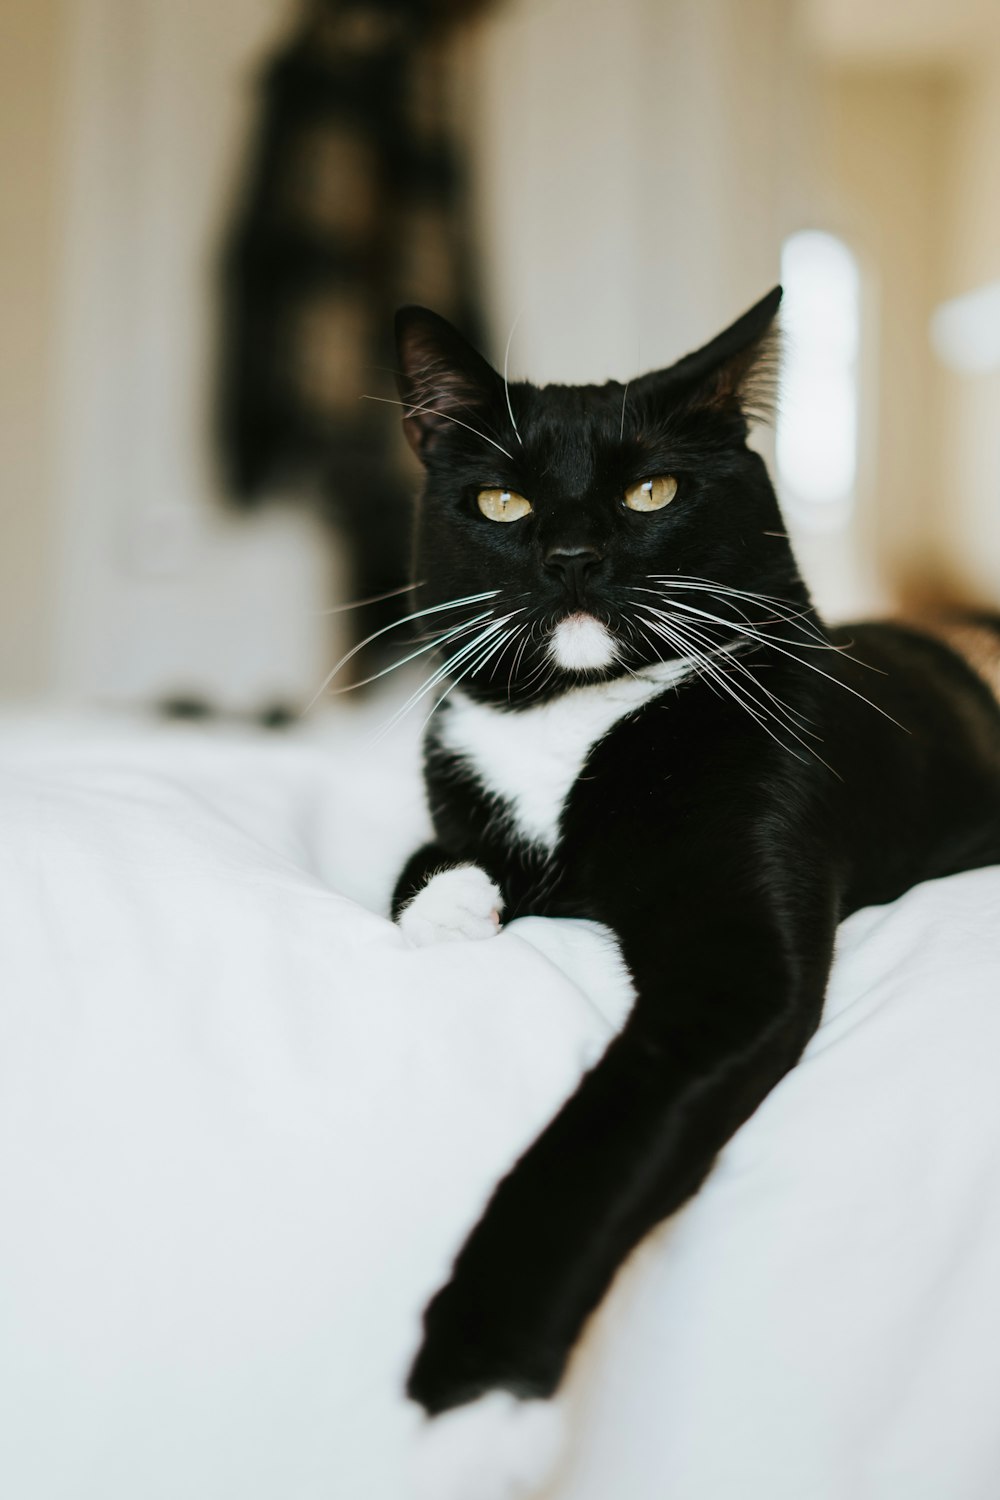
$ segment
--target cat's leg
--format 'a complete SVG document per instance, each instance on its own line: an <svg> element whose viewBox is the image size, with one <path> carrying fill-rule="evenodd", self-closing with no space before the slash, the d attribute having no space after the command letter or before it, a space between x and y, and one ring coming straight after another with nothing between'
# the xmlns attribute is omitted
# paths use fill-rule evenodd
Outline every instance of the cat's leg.
<svg viewBox="0 0 1000 1500"><path fill-rule="evenodd" d="M556 1391L573 1346L622 1262L648 1230L681 1206L700 1186L722 1147L799 1057L820 1016L836 923L836 902L831 890L806 901L768 900L744 880L732 886L722 912L717 889L689 894L665 934L660 911L622 912L617 926L640 996L624 1030L553 1121L499 1187L459 1255L451 1279L425 1310L423 1341L410 1374L407 1393L431 1415L444 1413L438 1448L468 1407L491 1432L493 1395L500 1390L520 1399L525 1420ZM441 1500L463 1495L439 1482ZM494 1451L483 1436L483 1460ZM513 1484L507 1494L532 1493Z"/></svg>
<svg viewBox="0 0 1000 1500"><path fill-rule="evenodd" d="M393 916L404 935L413 946L427 946L441 942L492 937L499 931L504 901L499 887L480 865L457 861L436 844L427 844L415 853L407 863L397 884L392 904Z"/></svg>

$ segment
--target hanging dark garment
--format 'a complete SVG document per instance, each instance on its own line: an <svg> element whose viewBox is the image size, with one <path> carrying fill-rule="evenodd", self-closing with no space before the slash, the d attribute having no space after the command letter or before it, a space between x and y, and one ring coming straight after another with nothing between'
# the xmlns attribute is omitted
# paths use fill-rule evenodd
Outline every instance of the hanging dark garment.
<svg viewBox="0 0 1000 1500"><path fill-rule="evenodd" d="M482 5L405 0L311 0L297 32L270 62L262 77L259 121L224 259L219 439L226 490L243 507L304 494L319 500L345 552L348 598L366 598L406 584L409 564L409 513L418 477L400 433L398 408L360 399L365 394L394 397L393 315L403 302L420 302L440 310L476 337L480 322L467 226L467 200L449 118L446 38L451 24ZM348 615L358 636L369 634L406 609L405 596Z"/></svg>

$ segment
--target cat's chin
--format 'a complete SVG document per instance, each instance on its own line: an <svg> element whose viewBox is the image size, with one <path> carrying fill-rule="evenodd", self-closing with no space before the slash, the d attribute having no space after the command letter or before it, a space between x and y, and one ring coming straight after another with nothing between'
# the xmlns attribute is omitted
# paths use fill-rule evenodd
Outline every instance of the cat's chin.
<svg viewBox="0 0 1000 1500"><path fill-rule="evenodd" d="M574 672L600 671L612 666L618 659L619 654L616 641L609 629L592 615L582 612L577 612L563 619L552 631L549 642L549 652L553 661L564 670Z"/></svg>

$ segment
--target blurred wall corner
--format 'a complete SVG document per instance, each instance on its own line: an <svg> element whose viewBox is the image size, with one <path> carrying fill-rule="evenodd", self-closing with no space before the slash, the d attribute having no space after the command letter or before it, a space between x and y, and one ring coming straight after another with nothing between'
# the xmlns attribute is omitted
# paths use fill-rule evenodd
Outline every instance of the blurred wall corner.
<svg viewBox="0 0 1000 1500"><path fill-rule="evenodd" d="M58 273L55 230L63 185L59 144L59 119L66 64L61 0L4 0L4 39L0 72L0 327L0 532L0 697L31 697L45 690L50 676L52 603L56 584L53 565L53 412Z"/></svg>
<svg viewBox="0 0 1000 1500"><path fill-rule="evenodd" d="M956 369L935 350L931 334L936 308L1000 277L1000 60L1000 7L991 0L886 0L873 7L858 0L805 0L804 17L817 65L824 145L821 174L826 220L852 243L863 266L865 311L861 419L864 455L857 496L859 553L876 565L878 592L889 606L952 600L1000 604L1000 373Z"/></svg>
<svg viewBox="0 0 1000 1500"><path fill-rule="evenodd" d="M407 609L397 592L408 582L410 518L416 476L395 408L393 317L403 302L423 302L450 317L476 342L482 326L477 275L467 222L464 164L450 85L453 28L484 7L478 0L304 0L291 34L263 68L241 193L225 247L219 406L219 443L228 494L242 507L303 493L317 502L343 553L348 597L367 598L396 590L396 594L349 618L361 636L389 623Z"/></svg>
<svg viewBox="0 0 1000 1500"><path fill-rule="evenodd" d="M975 357L963 350L958 363L941 359L943 391L942 492L948 499L939 536L950 576L994 608L1000 608L1000 318L997 313L1000 278L1000 6L994 5L964 68L954 133L955 177L948 205L948 275L940 290L940 302L946 305L961 297L978 293L976 320L979 338L989 341L985 357L980 346Z"/></svg>
<svg viewBox="0 0 1000 1500"><path fill-rule="evenodd" d="M860 460L855 505L860 551L884 609L893 607L936 554L941 409L940 376L928 348L927 323L944 272L945 218L941 210L948 197L949 146L956 87L949 73L930 62L832 59L824 75L821 97L826 111L831 216L858 257L862 278L859 439Z"/></svg>

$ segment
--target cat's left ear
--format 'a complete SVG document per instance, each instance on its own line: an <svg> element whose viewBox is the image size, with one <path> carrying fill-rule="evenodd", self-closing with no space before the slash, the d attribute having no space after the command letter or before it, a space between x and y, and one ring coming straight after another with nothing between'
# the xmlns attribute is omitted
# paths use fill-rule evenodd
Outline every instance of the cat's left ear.
<svg viewBox="0 0 1000 1500"><path fill-rule="evenodd" d="M654 395L658 387L674 401L681 400L687 408L741 416L746 423L772 420L776 404L780 356L780 339L776 319L783 292L780 284L707 344L658 374L642 378Z"/></svg>
<svg viewBox="0 0 1000 1500"><path fill-rule="evenodd" d="M400 396L405 405L404 432L416 455L424 461L444 434L464 429L474 433L485 424L501 386L501 377L446 319L425 308L407 305L396 314L396 338L400 369L396 378Z"/></svg>

